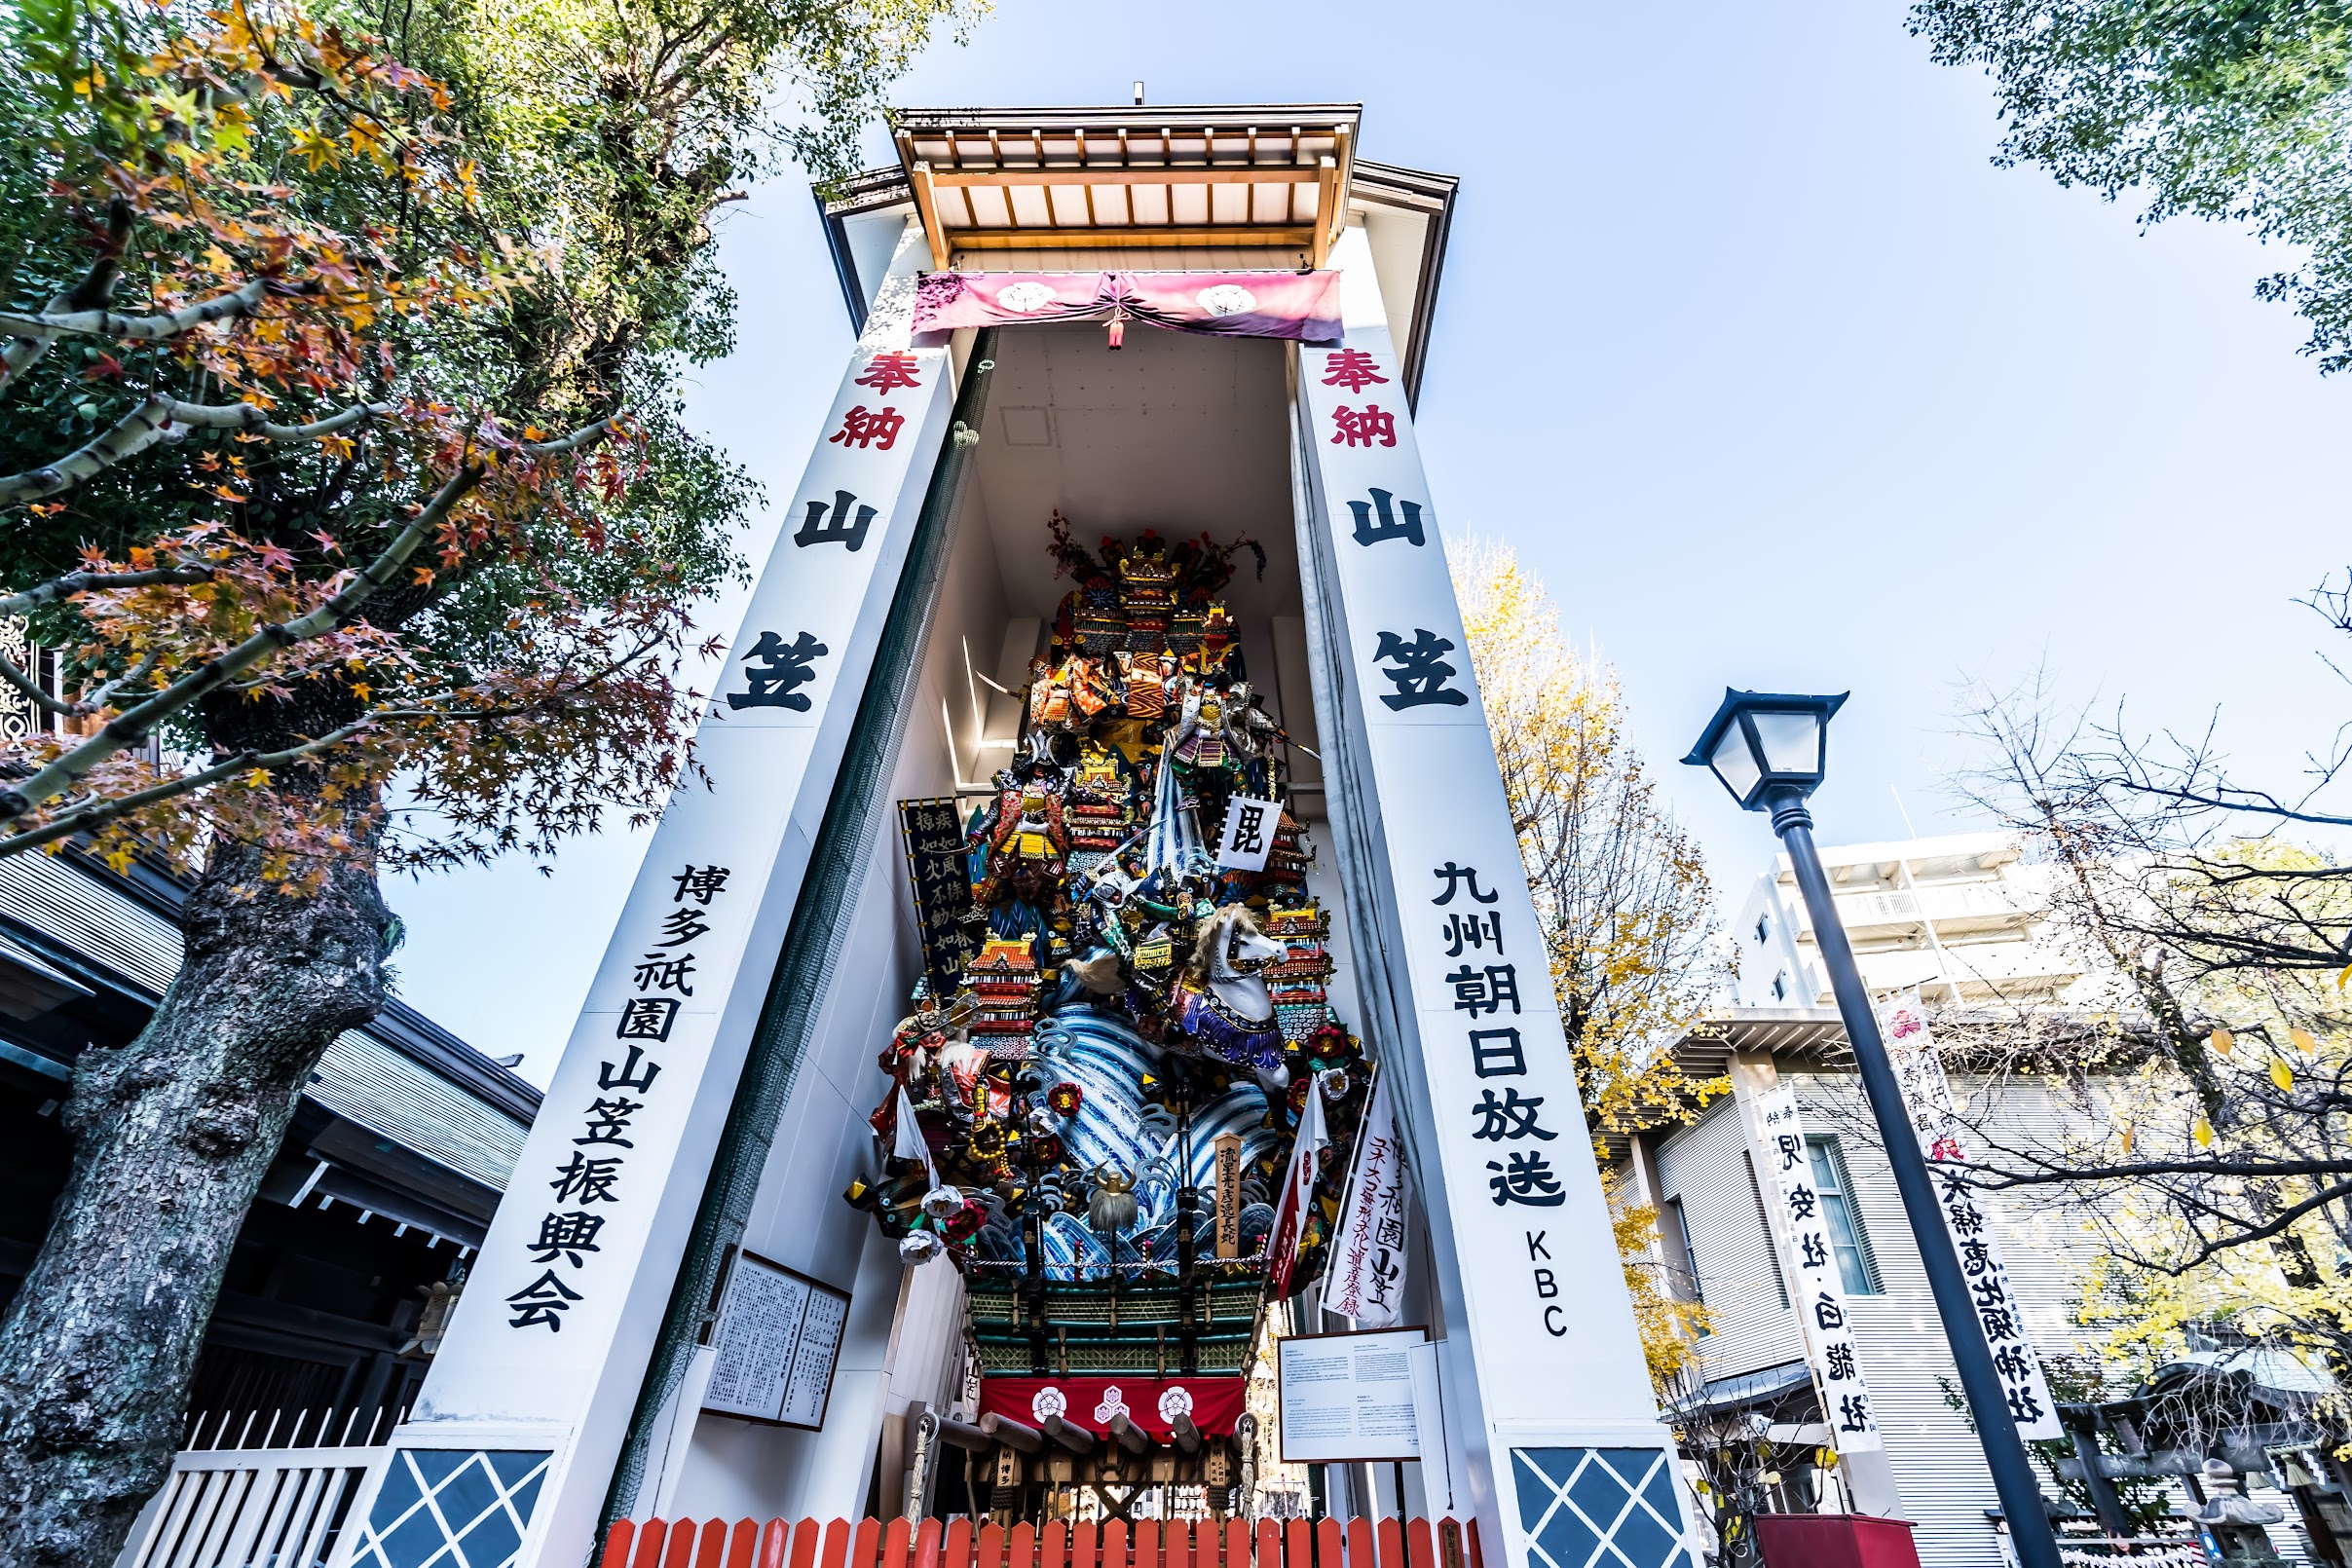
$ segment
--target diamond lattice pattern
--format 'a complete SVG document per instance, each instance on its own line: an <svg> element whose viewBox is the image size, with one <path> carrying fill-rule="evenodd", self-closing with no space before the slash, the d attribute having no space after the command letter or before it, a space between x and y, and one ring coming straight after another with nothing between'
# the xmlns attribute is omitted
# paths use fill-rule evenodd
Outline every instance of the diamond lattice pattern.
<svg viewBox="0 0 2352 1568"><path fill-rule="evenodd" d="M1533 1568L1690 1568L1670 1457L1664 1449L1588 1448L1524 1448L1512 1450L1520 1522L1530 1544Z"/></svg>
<svg viewBox="0 0 2352 1568"><path fill-rule="evenodd" d="M552 1457L545 1451L404 1449L396 1450L360 1533L352 1559L353 1568L509 1568L515 1561Z"/></svg>

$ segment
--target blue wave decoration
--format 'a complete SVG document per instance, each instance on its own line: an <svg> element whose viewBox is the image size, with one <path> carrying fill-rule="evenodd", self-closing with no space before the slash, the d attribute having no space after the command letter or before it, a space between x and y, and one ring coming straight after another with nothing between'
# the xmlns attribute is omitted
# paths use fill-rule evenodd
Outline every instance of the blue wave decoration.
<svg viewBox="0 0 2352 1568"><path fill-rule="evenodd" d="M1071 1163L1090 1172L1106 1164L1137 1178L1138 1221L1119 1237L1119 1261L1174 1267L1176 1194L1186 1182L1213 1193L1214 1140L1227 1133L1241 1137L1245 1166L1281 1147L1283 1132L1267 1124L1268 1101L1261 1087L1245 1077L1193 1112L1190 1159L1182 1162L1172 1116L1140 1096L1140 1078L1159 1069L1161 1053L1144 1041L1128 1019L1081 1001L1061 1007L1040 1023L1035 1039L1042 1074L1048 1082L1072 1081L1083 1093L1079 1113L1062 1127ZM1101 1237L1087 1227L1082 1212L1052 1216L1046 1225L1048 1277L1069 1279L1100 1278L1110 1256ZM1213 1204L1204 1202L1203 1230L1213 1230Z"/></svg>

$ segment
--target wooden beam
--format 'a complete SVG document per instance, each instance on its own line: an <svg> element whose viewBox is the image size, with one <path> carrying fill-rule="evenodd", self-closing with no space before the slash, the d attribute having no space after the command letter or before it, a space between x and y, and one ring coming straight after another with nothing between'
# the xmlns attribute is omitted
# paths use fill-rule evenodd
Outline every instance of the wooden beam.
<svg viewBox="0 0 2352 1568"><path fill-rule="evenodd" d="M1044 1442L1043 1435L1035 1429L999 1414L991 1413L982 1417L979 1427L983 1434L1019 1451L1034 1454L1042 1449Z"/></svg>
<svg viewBox="0 0 2352 1568"><path fill-rule="evenodd" d="M1320 269L1325 265L1331 242L1330 214L1338 205L1339 180L1336 162L1331 156L1325 155L1319 159L1318 205L1310 248L1311 266Z"/></svg>
<svg viewBox="0 0 2352 1568"><path fill-rule="evenodd" d="M1338 180L1338 188L1329 211L1321 215L1328 226L1329 241L1335 243L1345 227L1346 202L1352 179L1352 133L1349 127L1342 125L1334 130Z"/></svg>
<svg viewBox="0 0 2352 1568"><path fill-rule="evenodd" d="M933 174L928 162L915 161L911 168L911 181L933 261L933 270L943 272L950 269L950 245L937 208Z"/></svg>
<svg viewBox="0 0 2352 1568"><path fill-rule="evenodd" d="M1149 1454L1157 1444L1151 1435L1133 1422L1123 1410L1113 1416L1109 1428L1110 1434L1122 1447L1132 1454L1141 1456Z"/></svg>
<svg viewBox="0 0 2352 1568"><path fill-rule="evenodd" d="M1315 182L1321 175L1317 168L1286 165L1245 166L1117 166L1105 164L979 170L971 169L939 172L932 177L938 186L1094 184L1099 185L1176 184L1288 184Z"/></svg>
<svg viewBox="0 0 2352 1568"><path fill-rule="evenodd" d="M955 229L947 232L952 249L1144 248L1154 246L1304 248L1312 243L1317 230L1309 225L1185 227L1129 225L1092 228L1031 229Z"/></svg>
<svg viewBox="0 0 2352 1568"><path fill-rule="evenodd" d="M1045 1416L1042 1428L1043 1435L1075 1454L1084 1455L1092 1452L1098 1444L1098 1437L1094 1432L1069 1422L1058 1413Z"/></svg>

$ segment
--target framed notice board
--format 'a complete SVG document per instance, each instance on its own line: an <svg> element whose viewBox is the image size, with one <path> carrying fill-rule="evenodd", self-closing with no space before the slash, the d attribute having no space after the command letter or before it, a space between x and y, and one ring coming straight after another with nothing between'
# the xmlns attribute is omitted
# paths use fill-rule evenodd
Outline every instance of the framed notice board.
<svg viewBox="0 0 2352 1568"><path fill-rule="evenodd" d="M1421 1459L1420 1430L1411 1366L1411 1350L1428 1340L1425 1326L1291 1336L1277 1340L1280 1458L1286 1464Z"/></svg>
<svg viewBox="0 0 2352 1568"><path fill-rule="evenodd" d="M707 1341L714 1349L714 1364L701 1406L702 1410L769 1424L813 1430L822 1426L846 1322L849 1294L747 1251L737 1250L727 1272L716 1319Z"/></svg>

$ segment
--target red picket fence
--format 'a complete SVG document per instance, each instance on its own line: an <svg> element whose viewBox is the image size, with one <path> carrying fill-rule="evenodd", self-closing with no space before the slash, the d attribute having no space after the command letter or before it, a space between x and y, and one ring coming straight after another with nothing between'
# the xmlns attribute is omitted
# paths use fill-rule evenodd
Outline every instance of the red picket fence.
<svg viewBox="0 0 2352 1568"><path fill-rule="evenodd" d="M659 1520L616 1522L608 1537L599 1568L1482 1568L1475 1521L1380 1519L1223 1521L1048 1522L1041 1530L1024 1521L1008 1530L992 1522L878 1520L869 1517L852 1526L845 1519L786 1521Z"/></svg>

